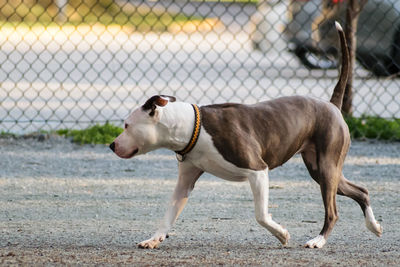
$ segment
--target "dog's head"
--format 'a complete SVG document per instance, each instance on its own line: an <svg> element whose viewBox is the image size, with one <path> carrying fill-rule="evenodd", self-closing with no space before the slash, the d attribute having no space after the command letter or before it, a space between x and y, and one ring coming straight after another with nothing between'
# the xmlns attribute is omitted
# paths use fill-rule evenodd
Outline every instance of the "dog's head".
<svg viewBox="0 0 400 267"><path fill-rule="evenodd" d="M170 102L174 102L176 99L172 96L156 95L147 100L145 104L133 111L131 115L125 120L124 126L124 130L114 141L109 147L121 158L130 158L136 155L145 153L155 149L162 145L162 141L168 133L168 128L165 124L160 122L163 114L163 108Z"/></svg>

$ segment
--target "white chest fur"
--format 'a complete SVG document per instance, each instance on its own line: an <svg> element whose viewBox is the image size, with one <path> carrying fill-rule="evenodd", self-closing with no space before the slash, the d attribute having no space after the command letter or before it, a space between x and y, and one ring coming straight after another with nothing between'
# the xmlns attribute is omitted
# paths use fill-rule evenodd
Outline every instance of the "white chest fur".
<svg viewBox="0 0 400 267"><path fill-rule="evenodd" d="M224 159L213 144L212 137L202 127L199 139L196 145L192 151L188 156L186 160L204 171L226 180L239 182L247 180L248 175L255 171L248 169L240 168L229 162Z"/></svg>

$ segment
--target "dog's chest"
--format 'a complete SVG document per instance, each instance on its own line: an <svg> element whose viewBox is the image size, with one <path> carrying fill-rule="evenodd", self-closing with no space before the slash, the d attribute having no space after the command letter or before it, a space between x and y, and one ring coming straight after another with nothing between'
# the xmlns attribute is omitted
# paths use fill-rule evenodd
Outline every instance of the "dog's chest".
<svg viewBox="0 0 400 267"><path fill-rule="evenodd" d="M229 162L224 159L224 158L218 151L213 144L211 136L205 131L202 131L200 137L196 146L193 150L188 156L187 160L197 167L204 171L226 180L233 181L238 181L238 182L247 180L248 175L254 171L250 169L240 168Z"/></svg>
<svg viewBox="0 0 400 267"><path fill-rule="evenodd" d="M225 162L222 162L218 160L213 159L209 159L204 157L203 159L197 161L196 165L201 169L209 173L226 180L233 181L243 181L247 180L247 176L245 173L234 166L230 166L229 162L223 161Z"/></svg>

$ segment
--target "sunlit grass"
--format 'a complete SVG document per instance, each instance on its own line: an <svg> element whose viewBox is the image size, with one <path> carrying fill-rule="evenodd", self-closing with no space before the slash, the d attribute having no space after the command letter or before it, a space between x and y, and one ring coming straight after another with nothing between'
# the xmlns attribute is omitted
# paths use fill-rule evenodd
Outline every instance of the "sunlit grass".
<svg viewBox="0 0 400 267"><path fill-rule="evenodd" d="M72 138L72 141L79 144L108 144L112 143L115 138L121 133L122 133L123 129L112 124L108 123L102 125L97 125L81 130L76 130L64 129L56 131L57 134L67 137Z"/></svg>
<svg viewBox="0 0 400 267"><path fill-rule="evenodd" d="M37 4L32 6L23 3L19 3L17 9L8 3L3 9L4 13L0 22L0 28L10 28L23 27L27 28L44 27L62 27L88 25L99 25L110 26L117 25L123 27L129 27L136 31L144 32L151 31L166 31L173 23L182 23L194 21L201 21L206 19L200 16L188 16L181 13L173 14L166 11L154 10L144 5L135 6L128 3L124 5L117 5L114 1L106 0L100 1L88 1L73 3L73 1L65 8L64 13L60 13L56 7L44 9L41 5Z"/></svg>

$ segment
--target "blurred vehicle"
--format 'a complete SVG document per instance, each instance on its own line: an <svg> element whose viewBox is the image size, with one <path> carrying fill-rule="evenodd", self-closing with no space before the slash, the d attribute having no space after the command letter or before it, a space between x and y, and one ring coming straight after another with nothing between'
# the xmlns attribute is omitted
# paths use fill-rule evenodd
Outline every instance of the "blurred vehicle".
<svg viewBox="0 0 400 267"><path fill-rule="evenodd" d="M335 68L337 64L335 59L337 52L336 48L338 40L334 28L334 21L337 20L343 25L345 24L346 0L292 0L289 7L289 19L284 32L284 37L289 43L289 48L301 61L306 66L310 68ZM396 0L368 0L361 13L358 22L356 59L361 65L377 76L385 76L394 75L400 72L400 1ZM327 8L331 8L331 13L325 17L322 17L329 12L323 10Z"/></svg>

